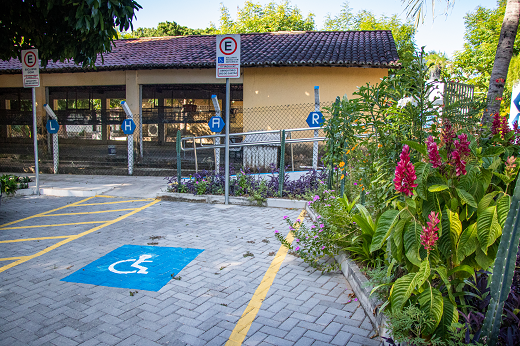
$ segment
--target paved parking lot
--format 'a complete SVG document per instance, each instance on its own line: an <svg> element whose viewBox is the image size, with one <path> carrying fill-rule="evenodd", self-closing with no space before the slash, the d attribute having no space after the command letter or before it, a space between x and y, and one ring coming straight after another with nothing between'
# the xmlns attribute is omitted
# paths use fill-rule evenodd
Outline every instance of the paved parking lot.
<svg viewBox="0 0 520 346"><path fill-rule="evenodd" d="M301 210L183 203L143 199L99 196L91 198L61 197L20 197L4 199L0 208L0 345L291 345L379 345L378 338L370 339L376 333L358 302L348 302L351 291L342 273L321 275L281 248L273 235L274 229L289 232L282 216L287 215L294 220L301 214ZM170 278L156 291L137 288L156 273L163 280L166 274ZM123 278L113 282L110 276Z"/></svg>

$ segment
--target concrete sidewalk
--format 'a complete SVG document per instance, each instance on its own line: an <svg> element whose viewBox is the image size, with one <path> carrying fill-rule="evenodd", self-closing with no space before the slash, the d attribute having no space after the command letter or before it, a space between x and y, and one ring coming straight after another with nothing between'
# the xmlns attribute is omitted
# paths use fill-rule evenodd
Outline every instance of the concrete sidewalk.
<svg viewBox="0 0 520 346"><path fill-rule="evenodd" d="M55 174L40 174L40 194L43 195L65 197L91 197L97 195L110 194L111 196L122 197L154 198L162 192L166 192L167 186L167 180L163 177L137 176L94 175L77 175ZM18 190L16 195L31 195L36 194L36 179L34 173L27 174L23 173L0 173L0 175L5 174L13 174L19 176L28 176L33 180L29 185L29 189Z"/></svg>

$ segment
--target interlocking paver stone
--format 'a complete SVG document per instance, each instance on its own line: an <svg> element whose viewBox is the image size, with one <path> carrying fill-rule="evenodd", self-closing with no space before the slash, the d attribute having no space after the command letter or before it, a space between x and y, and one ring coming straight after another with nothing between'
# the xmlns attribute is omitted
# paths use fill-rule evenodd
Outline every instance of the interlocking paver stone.
<svg viewBox="0 0 520 346"><path fill-rule="evenodd" d="M285 214L295 221L300 210L169 202L160 202L118 222L70 242L41 256L0 273L1 290L0 295L0 346L25 345L224 345L228 339L274 258L267 254L278 251L280 245L273 235L275 228L286 234L289 230L282 218ZM287 255L244 341L244 345L346 345L379 345L379 339L369 339L375 332L358 302L347 303L351 288L341 273L322 274L307 266L301 259ZM158 246L196 248L205 250L179 273L180 280L172 280L157 292L139 290L131 296L128 289L65 282L60 280L123 245L148 245L151 236L159 236ZM0 225L81 200L74 197L42 197L4 198L0 212ZM88 224L69 227L26 228L1 231L0 240L79 234L96 226ZM125 212L27 219L16 226L88 221L111 220ZM59 241L59 239L0 244L0 253L14 257L32 254ZM88 206L61 209L60 213L98 211L145 206L146 201L120 204ZM96 197L90 202L124 201ZM249 250L255 257L242 257Z"/></svg>

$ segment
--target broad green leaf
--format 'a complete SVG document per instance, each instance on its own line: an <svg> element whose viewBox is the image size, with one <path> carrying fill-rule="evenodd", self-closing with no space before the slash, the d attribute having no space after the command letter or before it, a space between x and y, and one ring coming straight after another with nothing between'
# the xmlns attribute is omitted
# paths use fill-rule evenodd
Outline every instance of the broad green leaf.
<svg viewBox="0 0 520 346"><path fill-rule="evenodd" d="M404 241L404 247L406 256L411 263L417 266L421 266L420 246L421 248L420 237L422 229L421 225L416 222L412 221L407 224L408 226L404 229L404 233L403 237Z"/></svg>
<svg viewBox="0 0 520 346"><path fill-rule="evenodd" d="M503 195L498 201L497 206L497 210L498 220L501 227L503 228L511 205L511 196L507 195Z"/></svg>
<svg viewBox="0 0 520 346"><path fill-rule="evenodd" d="M370 252L373 252L379 250L390 234L392 229L399 220L399 212L395 210L388 210L382 214L379 218L377 222L376 230L373 236L372 242L370 248Z"/></svg>
<svg viewBox="0 0 520 346"><path fill-rule="evenodd" d="M500 146L495 146L497 147L488 147L483 151L482 156L489 156L487 157L493 156L497 156L503 153L505 150L504 148Z"/></svg>
<svg viewBox="0 0 520 346"><path fill-rule="evenodd" d="M482 251L480 246L478 246L476 250L476 252L475 259L477 263L483 270L487 270L493 263L494 259L487 255Z"/></svg>
<svg viewBox="0 0 520 346"><path fill-rule="evenodd" d="M401 263L402 259L404 252L404 247L403 234L404 228L409 219L402 219L396 224L395 228L391 237L395 247L395 253L396 259Z"/></svg>
<svg viewBox="0 0 520 346"><path fill-rule="evenodd" d="M440 185L433 185L428 188L428 191L433 192L438 192L443 191L448 189L450 188L446 185L438 184Z"/></svg>
<svg viewBox="0 0 520 346"><path fill-rule="evenodd" d="M487 189L491 182L492 178L492 172L491 170L482 168L479 175L478 176L479 181L481 182L484 190L488 190Z"/></svg>
<svg viewBox="0 0 520 346"><path fill-rule="evenodd" d="M450 228L450 224L446 209L441 214L439 229L440 229L439 234L439 238L437 246L440 252L446 259L450 257L456 250L455 244L452 239Z"/></svg>
<svg viewBox="0 0 520 346"><path fill-rule="evenodd" d="M447 212L448 219L450 224L450 233L452 238L452 242L455 244L457 243L462 232L462 227L461 222L460 222L458 213L452 212L452 211L448 209Z"/></svg>
<svg viewBox="0 0 520 346"><path fill-rule="evenodd" d="M426 313L428 317L434 321L434 325L424 330L424 335L431 335L440 323L442 317L443 311L443 300L441 292L437 289L429 286L419 295L418 300L420 305L420 309Z"/></svg>
<svg viewBox="0 0 520 346"><path fill-rule="evenodd" d="M475 269L468 265L460 265L452 269L448 272L448 276L450 276L457 272L463 271L467 273L470 276L474 276L475 274Z"/></svg>
<svg viewBox="0 0 520 346"><path fill-rule="evenodd" d="M435 332L435 334L442 337L446 337L451 332L451 328L453 324L458 322L459 317L458 312L455 305L451 303L447 297L443 297L443 311L441 319L439 324Z"/></svg>
<svg viewBox="0 0 520 346"><path fill-rule="evenodd" d="M494 161L486 168L492 171L496 170L501 164L502 162L503 161L499 158L501 157L496 157L492 160Z"/></svg>
<svg viewBox="0 0 520 346"><path fill-rule="evenodd" d="M457 188L456 187L457 194L458 194L462 201L475 208L477 208L477 204L475 201L473 196L468 192L464 190Z"/></svg>
<svg viewBox="0 0 520 346"><path fill-rule="evenodd" d="M459 265L466 257L475 252L478 245L477 236L477 225L478 224L474 223L469 225L466 229L464 229L458 240L456 251L456 260L454 264Z"/></svg>
<svg viewBox="0 0 520 346"><path fill-rule="evenodd" d="M356 215L352 216L352 219L361 230L364 233L362 234L367 234L373 236L374 230L363 216L358 214L359 215Z"/></svg>
<svg viewBox="0 0 520 346"><path fill-rule="evenodd" d="M418 185L415 189L416 192L418 196L424 200L427 200L427 181L428 175L430 171L430 165L426 163L422 162L418 162L414 164L417 178L415 182Z"/></svg>
<svg viewBox="0 0 520 346"><path fill-rule="evenodd" d="M426 260L422 261L416 274L416 277L414 278L414 282L417 288L421 287L428 279L431 273L430 263L429 263L428 259L424 259Z"/></svg>
<svg viewBox="0 0 520 346"><path fill-rule="evenodd" d="M454 304L455 304L455 300L453 296L451 287L451 283L448 277L447 271L445 267L436 267L434 270L436 271L441 279L445 285L448 292L449 297L451 302Z"/></svg>
<svg viewBox="0 0 520 346"><path fill-rule="evenodd" d="M485 195L480 201L478 204L477 213L477 215L479 215L487 208L491 205L495 205L490 203L494 202L494 200L495 196L499 193L501 193L498 191L494 191L490 193Z"/></svg>
<svg viewBox="0 0 520 346"><path fill-rule="evenodd" d="M501 179L504 184L507 184L514 180L514 178L510 178L507 176L503 174L496 172L494 172L492 173L500 179Z"/></svg>
<svg viewBox="0 0 520 346"><path fill-rule="evenodd" d="M428 155L426 145L423 145L413 141L404 140L402 143L407 145L411 148L416 150L423 155L427 157Z"/></svg>
<svg viewBox="0 0 520 346"><path fill-rule="evenodd" d="M502 228L498 220L497 210L497 206L492 206L487 208L478 216L477 223L477 238L480 244L482 251L487 255L487 248L494 243L496 239L500 236L502 232Z"/></svg>
<svg viewBox="0 0 520 346"><path fill-rule="evenodd" d="M369 225L371 229L375 230L375 224L373 220L372 219L371 215L368 211L364 206L360 204L356 204L356 207L365 220Z"/></svg>
<svg viewBox="0 0 520 346"><path fill-rule="evenodd" d="M409 273L396 280L390 291L390 295L389 299L391 303L391 308L394 313L402 310L404 305L411 295L415 288L413 284L416 274L414 273Z"/></svg>

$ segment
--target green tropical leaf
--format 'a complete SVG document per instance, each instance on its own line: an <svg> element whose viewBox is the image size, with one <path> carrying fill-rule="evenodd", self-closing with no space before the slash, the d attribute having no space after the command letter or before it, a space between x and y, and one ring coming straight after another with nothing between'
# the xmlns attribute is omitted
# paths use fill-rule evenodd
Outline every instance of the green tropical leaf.
<svg viewBox="0 0 520 346"><path fill-rule="evenodd" d="M370 247L370 251L373 252L379 250L390 234L392 229L399 220L399 212L395 210L388 210L382 214L379 218L377 222L376 230L373 236L372 243Z"/></svg>
<svg viewBox="0 0 520 346"><path fill-rule="evenodd" d="M496 239L500 236L502 232L502 228L498 220L497 208L496 206L492 206L487 208L478 216L477 221L477 238L480 244L482 251L487 255L487 248L494 243Z"/></svg>
<svg viewBox="0 0 520 346"><path fill-rule="evenodd" d="M492 173L504 182L504 184L508 184L515 179L513 178L511 178L503 174L496 172L494 172Z"/></svg>
<svg viewBox="0 0 520 346"><path fill-rule="evenodd" d="M389 299L391 303L391 308L394 313L402 310L403 306L409 298L413 291L415 287L413 285L416 274L415 273L411 273L400 277L402 278L397 279L391 289Z"/></svg>
<svg viewBox="0 0 520 346"><path fill-rule="evenodd" d="M441 184L437 185L433 185L428 188L428 191L433 192L438 192L443 191L448 189L450 188L446 185Z"/></svg>
<svg viewBox="0 0 520 346"><path fill-rule="evenodd" d="M482 213L483 211L491 205L493 205L492 202L494 202L494 199L497 194L501 192L498 191L494 191L488 194L487 194L479 201L477 211L477 215L483 214Z"/></svg>
<svg viewBox="0 0 520 346"><path fill-rule="evenodd" d="M497 210L498 220L501 227L503 228L508 214L510 209L511 203L511 196L507 195L503 195L498 201L497 206Z"/></svg>
<svg viewBox="0 0 520 346"><path fill-rule="evenodd" d="M420 305L420 309L426 313L428 317L434 321L433 325L427 327L424 331L423 335L431 335L440 323L443 313L443 300L441 292L437 289L429 286L419 295L418 300Z"/></svg>
<svg viewBox="0 0 520 346"><path fill-rule="evenodd" d="M420 246L421 248L420 240L420 236L422 232L422 226L415 221L409 223L405 230L403 235L405 252L407 259L413 264L417 266L421 266Z"/></svg>
<svg viewBox="0 0 520 346"><path fill-rule="evenodd" d="M462 232L462 227L461 222L460 222L458 213L452 212L451 210L447 209L447 214L450 225L450 231L451 237L453 244L457 243Z"/></svg>
<svg viewBox="0 0 520 346"><path fill-rule="evenodd" d="M487 270L493 263L494 262L494 258L492 258L488 255L482 251L480 246L478 246L476 250L476 252L475 259L477 263L483 270Z"/></svg>
<svg viewBox="0 0 520 346"><path fill-rule="evenodd" d="M468 192L462 189L456 188L457 193L461 199L462 201L475 208L477 208L477 204L475 201L474 197Z"/></svg>
<svg viewBox="0 0 520 346"><path fill-rule="evenodd" d="M488 147L483 151L482 156L486 156L489 157L494 156L498 156L504 152L506 150L501 146L497 146L495 147Z"/></svg>
<svg viewBox="0 0 520 346"><path fill-rule="evenodd" d="M440 228L439 236L439 240L437 244L437 247L442 255L447 259L456 251L456 243L452 242L452 237L451 235L449 219L446 210L444 210L441 215L440 219L440 223L439 230Z"/></svg>
<svg viewBox="0 0 520 346"><path fill-rule="evenodd" d="M453 323L457 323L459 318L457 309L455 305L451 303L447 297L443 297L443 311L441 319L439 324L435 332L436 335L440 336L445 338L451 331Z"/></svg>
<svg viewBox="0 0 520 346"><path fill-rule="evenodd" d="M417 178L415 182L418 186L415 189L416 192L418 196L424 200L427 200L427 181L428 175L430 171L430 165L426 163L422 162L418 162L414 164Z"/></svg>
<svg viewBox="0 0 520 346"><path fill-rule="evenodd" d="M492 171L496 170L500 165L501 165L502 161L500 157L496 157L492 160L494 161L486 168Z"/></svg>
<svg viewBox="0 0 520 346"><path fill-rule="evenodd" d="M465 228L459 238L456 248L456 260L454 264L459 265L466 257L475 252L478 245L477 236L477 223L470 224L466 229Z"/></svg>
<svg viewBox="0 0 520 346"><path fill-rule="evenodd" d="M395 252L395 258L401 263L404 251L403 231L406 224L410 219L401 219L397 224L393 232L392 237L391 237L395 247L395 251L392 252L393 255Z"/></svg>
<svg viewBox="0 0 520 346"><path fill-rule="evenodd" d="M455 300L453 294L452 295L451 283L448 277L447 270L445 267L436 267L434 270L436 271L441 279L445 285L451 302L455 305Z"/></svg>
<svg viewBox="0 0 520 346"><path fill-rule="evenodd" d="M491 170L482 168L480 172L480 174L478 174L478 178L479 180L482 184L484 190L487 190L491 182L492 178L492 172Z"/></svg>
<svg viewBox="0 0 520 346"><path fill-rule="evenodd" d="M423 155L427 157L428 155L426 145L422 145L416 142L412 141L405 140L401 142L407 145L411 148L416 150Z"/></svg>
<svg viewBox="0 0 520 346"><path fill-rule="evenodd" d="M457 272L463 271L470 275L468 276L473 276L475 275L475 271L474 268L468 265L460 265L448 271L448 276L450 276Z"/></svg>
<svg viewBox="0 0 520 346"><path fill-rule="evenodd" d="M369 225L371 229L375 230L375 224L371 216L371 215L366 208L366 207L360 204L356 204L356 207L365 220Z"/></svg>

